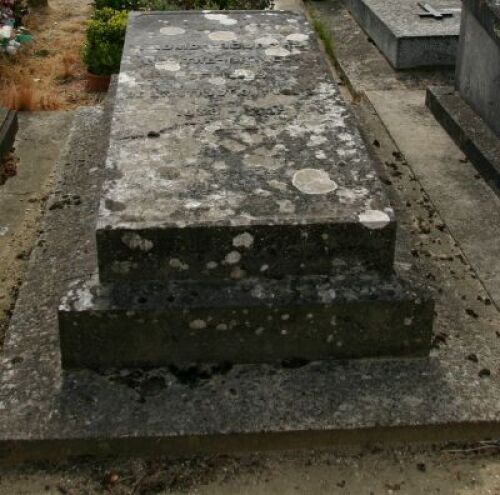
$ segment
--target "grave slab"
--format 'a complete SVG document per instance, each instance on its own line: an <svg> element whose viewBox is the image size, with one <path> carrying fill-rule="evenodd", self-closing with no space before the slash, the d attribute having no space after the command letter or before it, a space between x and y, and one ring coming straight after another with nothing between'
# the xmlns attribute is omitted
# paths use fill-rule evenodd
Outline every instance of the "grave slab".
<svg viewBox="0 0 500 495"><path fill-rule="evenodd" d="M8 151L12 148L14 141L16 133L18 129L17 113L14 111L0 108L0 161Z"/></svg>
<svg viewBox="0 0 500 495"><path fill-rule="evenodd" d="M230 278L257 276L311 275L337 273L339 264L364 263L369 267L390 272L394 254L395 219L353 117L343 101L323 59L313 33L302 15L273 12L189 13L191 12L131 14L119 80L106 167L111 174L103 189L97 227L99 273L102 281L116 280Z"/></svg>
<svg viewBox="0 0 500 495"><path fill-rule="evenodd" d="M77 110L67 154L59 161L56 198L79 196L82 202L47 211L43 234L32 253L26 280L20 291L0 360L0 459L3 463L37 459L52 459L86 455L191 455L196 453L314 447L346 443L358 443L454 440L496 438L500 435L500 381L495 371L488 377L478 377L481 368L496 370L500 341L495 334L497 317L473 319L465 316L461 299L445 285L436 328L436 334L448 336L447 342L439 345L428 359L326 361L282 366L265 364L181 369L175 368L93 371L65 371L61 370L57 310L58 302L76 280L91 278L96 256L94 229L99 193L104 173L103 157L107 148L107 117L100 107ZM479 364L466 358L472 353L477 356Z"/></svg>
<svg viewBox="0 0 500 495"><path fill-rule="evenodd" d="M428 87L426 103L434 115L492 187L498 195L500 188L500 63L500 5L493 0L464 0L455 82L455 88L443 87Z"/></svg>
<svg viewBox="0 0 500 495"><path fill-rule="evenodd" d="M453 87L445 86L432 86L427 89L426 104L436 119L444 128L471 161L495 192L500 196L500 140L473 109L465 101Z"/></svg>
<svg viewBox="0 0 500 495"><path fill-rule="evenodd" d="M462 97L484 121L498 138L500 138L500 6L497 0L465 0L461 31L461 35L455 83L456 88Z"/></svg>
<svg viewBox="0 0 500 495"><path fill-rule="evenodd" d="M337 276L287 277L281 280L263 279L246 279L240 282L216 283L193 281L180 281L167 284L149 283L100 285L97 278L74 284L58 309L62 362L64 368L142 367L167 365L188 366L194 363L272 363L284 361L304 362L325 359L351 359L363 357L426 357L431 341L434 304L427 292L415 290L394 276L381 277L379 273L353 269Z"/></svg>
<svg viewBox="0 0 500 495"><path fill-rule="evenodd" d="M451 66L455 65L460 27L460 20L461 4L460 0L432 0L419 2L412 0L344 0L345 4L361 26L389 61L395 69L406 69L431 66Z"/></svg>

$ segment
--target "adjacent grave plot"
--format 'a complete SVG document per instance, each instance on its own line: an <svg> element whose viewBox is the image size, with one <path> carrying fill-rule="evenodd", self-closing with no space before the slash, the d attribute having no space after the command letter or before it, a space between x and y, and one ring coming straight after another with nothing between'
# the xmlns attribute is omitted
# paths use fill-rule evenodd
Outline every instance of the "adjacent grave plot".
<svg viewBox="0 0 500 495"><path fill-rule="evenodd" d="M17 113L13 111L2 108L0 108L0 163L4 157L5 157L6 153L10 151L13 145L18 128Z"/></svg>
<svg viewBox="0 0 500 495"><path fill-rule="evenodd" d="M405 69L430 66L444 66L455 65L460 25L461 0L433 0L418 2L414 0L345 0L345 4L362 27L393 66L397 69Z"/></svg>
<svg viewBox="0 0 500 495"><path fill-rule="evenodd" d="M447 87L430 87L427 93L427 104L438 120L446 129L491 185L496 192L500 194L500 33L498 29L500 22L500 5L492 0L468 0L463 3L464 7L458 55L455 88Z"/></svg>
<svg viewBox="0 0 500 495"><path fill-rule="evenodd" d="M392 276L396 220L357 128L328 70L310 28L303 16L273 12L132 14L118 84L106 166L110 176L103 188L96 233L99 280L74 287L60 308L62 358L64 367L149 366L211 362L245 363L384 356L426 356L430 347L433 312L432 300Z"/></svg>

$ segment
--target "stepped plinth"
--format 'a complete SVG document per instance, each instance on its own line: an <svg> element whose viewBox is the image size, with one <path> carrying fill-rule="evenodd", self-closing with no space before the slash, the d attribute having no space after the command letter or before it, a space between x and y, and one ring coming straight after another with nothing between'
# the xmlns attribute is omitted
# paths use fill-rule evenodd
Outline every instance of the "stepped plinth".
<svg viewBox="0 0 500 495"><path fill-rule="evenodd" d="M434 302L399 279L392 272L396 227L395 216L353 117L338 90L306 20L297 14L269 12L191 13L188 12L131 14L114 106L106 168L96 228L97 262L95 279L74 285L60 306L59 317L63 366L68 368L179 365L209 362L249 363L392 356L425 356L430 348Z"/></svg>

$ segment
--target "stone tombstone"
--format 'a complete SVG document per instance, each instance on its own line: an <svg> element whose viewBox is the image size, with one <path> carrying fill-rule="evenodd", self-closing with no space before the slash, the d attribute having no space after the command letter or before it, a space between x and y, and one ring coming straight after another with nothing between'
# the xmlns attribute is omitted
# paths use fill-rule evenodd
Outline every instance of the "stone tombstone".
<svg viewBox="0 0 500 495"><path fill-rule="evenodd" d="M500 5L497 0L464 0L455 82L455 87L435 86L427 88L426 103L437 119L467 156L496 194L500 195Z"/></svg>
<svg viewBox="0 0 500 495"><path fill-rule="evenodd" d="M132 14L119 79L107 165L113 177L104 186L97 228L101 280L131 279L236 278L238 266L248 275L322 274L332 271L331 261L320 255L333 241L338 255L355 261L362 260L386 271L392 266L392 239L395 225L392 211L355 124L320 54L312 31L303 16L273 12ZM142 241L142 231L148 231L149 242ZM245 237L235 241L234 231Z"/></svg>
<svg viewBox="0 0 500 495"><path fill-rule="evenodd" d="M496 0L464 0L464 5L455 81L456 88L464 99L479 115L500 139L500 2Z"/></svg>
<svg viewBox="0 0 500 495"><path fill-rule="evenodd" d="M419 2L414 0L343 0L354 17L395 69L405 69L430 66L451 66L455 65L460 25L460 0L431 0Z"/></svg>
<svg viewBox="0 0 500 495"><path fill-rule="evenodd" d="M75 285L63 300L59 312L62 360L64 367L184 365L193 362L219 362L246 363L377 356L425 356L429 351L433 312L433 301L393 275L396 219L351 112L342 99L310 27L303 15L267 11L217 12L131 13L114 106L106 166L108 177L104 183L96 228L98 275Z"/></svg>

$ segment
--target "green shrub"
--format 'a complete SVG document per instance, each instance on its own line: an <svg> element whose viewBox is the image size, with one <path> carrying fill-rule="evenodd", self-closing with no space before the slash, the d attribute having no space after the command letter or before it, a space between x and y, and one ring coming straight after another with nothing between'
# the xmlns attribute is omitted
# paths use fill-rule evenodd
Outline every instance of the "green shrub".
<svg viewBox="0 0 500 495"><path fill-rule="evenodd" d="M114 10L127 10L125 11L134 10L138 10L139 0L94 0L94 9L98 10L106 8L110 8Z"/></svg>
<svg viewBox="0 0 500 495"><path fill-rule="evenodd" d="M270 6L270 0L94 0L94 8L99 9L106 7L112 8L116 10L123 10L156 11L204 9L212 10L243 10L254 9L258 10Z"/></svg>
<svg viewBox="0 0 500 495"><path fill-rule="evenodd" d="M127 13L125 10L121 11L106 7L95 11L91 19L87 22L86 33L86 41L83 47L83 58L90 72L97 75L103 75L114 74L119 72L127 22Z"/></svg>
<svg viewBox="0 0 500 495"><path fill-rule="evenodd" d="M180 10L181 6L176 4L170 0L137 0L137 10L150 11L171 11Z"/></svg>

